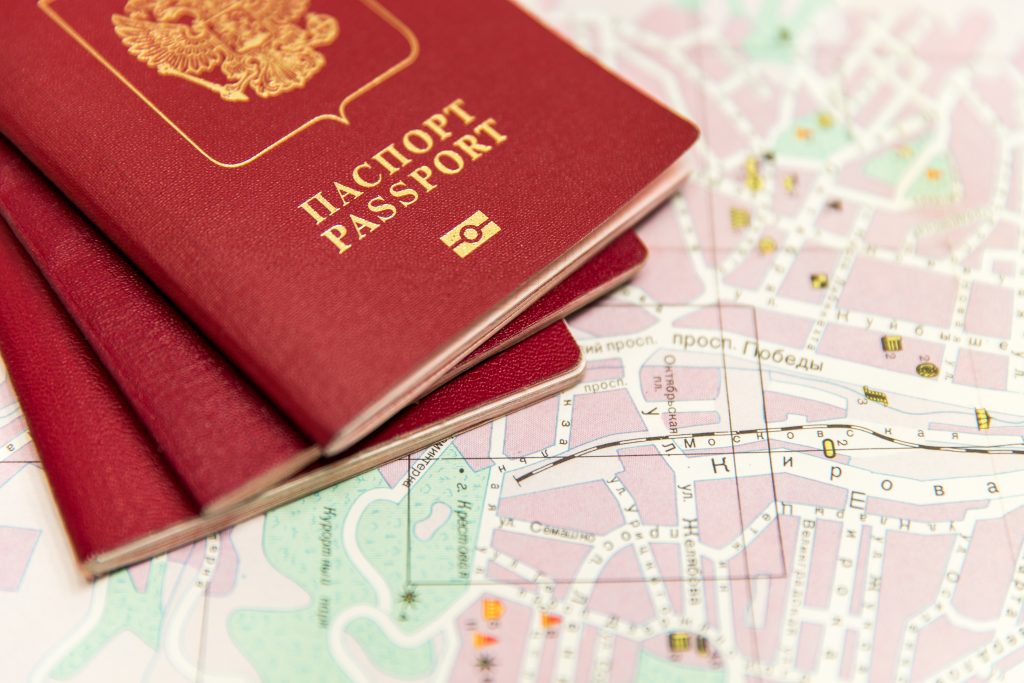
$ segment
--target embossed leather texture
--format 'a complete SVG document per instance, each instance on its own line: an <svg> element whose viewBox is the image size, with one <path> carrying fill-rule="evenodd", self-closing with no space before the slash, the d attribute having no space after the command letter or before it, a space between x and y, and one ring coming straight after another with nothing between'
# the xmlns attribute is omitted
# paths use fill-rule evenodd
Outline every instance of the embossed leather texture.
<svg viewBox="0 0 1024 683"><path fill-rule="evenodd" d="M626 227L607 219L650 184L695 142L696 128L613 76L504 0L315 0L309 10L329 18L306 19L303 47L321 67L276 85L217 64L199 75L160 65L155 52L139 45L142 19L121 0L9 2L0 25L0 69L8 75L0 92L0 130L60 187L306 436L337 451L353 444L447 374L461 358ZM479 213L487 217L463 241L491 236L468 254L441 239ZM377 218L369 203L379 194L397 213L369 228L350 217ZM333 224L345 228L350 245L343 254L324 234ZM402 206L396 183L417 190L417 202ZM237 26L198 25L236 37ZM426 124L440 113L446 118L440 133ZM338 189L335 182L351 185L359 197ZM481 153L464 134L490 147ZM330 203L309 203L320 192ZM454 146L459 139L478 153Z"/></svg>
<svg viewBox="0 0 1024 683"><path fill-rule="evenodd" d="M203 508L229 499L251 482L272 475L275 481L286 477L319 456L308 440L284 419L114 248L91 228L76 210L9 145L0 140L0 210L123 393L191 495Z"/></svg>
<svg viewBox="0 0 1024 683"><path fill-rule="evenodd" d="M228 505L279 482L319 457L319 452L195 330L165 298L44 179L17 151L0 139L0 211L61 300L193 498L206 510ZM626 233L522 314L457 367L458 373L508 347L609 290L641 266L647 251L633 233Z"/></svg>
<svg viewBox="0 0 1024 683"><path fill-rule="evenodd" d="M5 295L0 298L0 353L11 377L72 544L86 574L97 575L176 547L402 455L495 416L492 410L509 411L558 391L579 377L582 356L563 322L554 325L488 360L411 406L344 457L319 460L316 464L248 500L204 514L163 459L152 439L42 276L6 225L0 225L0 266Z"/></svg>
<svg viewBox="0 0 1024 683"><path fill-rule="evenodd" d="M155 445L85 341L6 226L0 226L0 272L3 276L4 293L0 298L0 352L17 394L73 546L80 561L131 540L168 527L195 514L197 508L156 451Z"/></svg>

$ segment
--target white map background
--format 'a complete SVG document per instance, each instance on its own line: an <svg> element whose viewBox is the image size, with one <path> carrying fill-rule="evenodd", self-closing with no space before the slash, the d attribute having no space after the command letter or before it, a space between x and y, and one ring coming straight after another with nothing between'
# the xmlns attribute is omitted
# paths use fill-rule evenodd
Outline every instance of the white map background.
<svg viewBox="0 0 1024 683"><path fill-rule="evenodd" d="M0 381L0 678L4 681L880 681L1024 681L1024 329L1024 22L1016 4L792 1L532 0L528 5L621 74L703 125L687 188L639 228L653 254L635 283L571 321L589 360L586 382L556 398L176 552L88 585L79 578L10 384Z"/></svg>

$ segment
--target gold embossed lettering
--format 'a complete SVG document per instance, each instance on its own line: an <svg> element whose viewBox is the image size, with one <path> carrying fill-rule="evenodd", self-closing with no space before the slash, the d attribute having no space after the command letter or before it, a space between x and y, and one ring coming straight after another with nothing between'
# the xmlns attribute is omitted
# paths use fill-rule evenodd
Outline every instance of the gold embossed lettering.
<svg viewBox="0 0 1024 683"><path fill-rule="evenodd" d="M481 135L481 131L485 132L493 139L496 144L500 144L506 140L507 140L507 136L497 131L495 127L496 122L494 118L488 118L474 128L474 132L478 135Z"/></svg>
<svg viewBox="0 0 1024 683"><path fill-rule="evenodd" d="M382 182L382 174L378 173L377 177L375 182L368 181L362 176L361 169L365 169L372 170L372 165L366 162L357 166L353 169L352 176L356 183L361 186L367 188L374 188Z"/></svg>
<svg viewBox="0 0 1024 683"><path fill-rule="evenodd" d="M302 208L315 220L317 225L326 220L326 216L323 216L310 204L315 201L319 204L322 209L326 211L328 216L332 215L340 210L323 197L322 193L318 193L300 204L298 208Z"/></svg>
<svg viewBox="0 0 1024 683"><path fill-rule="evenodd" d="M361 217L355 214L350 214L350 220L357 233L360 240L365 238L364 230L371 232L377 228L380 227L379 224Z"/></svg>
<svg viewBox="0 0 1024 683"><path fill-rule="evenodd" d="M448 121L447 117L440 113L433 115L423 122L423 125L435 134L442 141L452 136L452 133L446 130Z"/></svg>
<svg viewBox="0 0 1024 683"><path fill-rule="evenodd" d="M395 174L403 167L411 163L411 159L399 152L395 145L391 144L386 147L371 158L376 161L388 171L389 175ZM399 165L397 166L385 157L385 154L390 154L393 160L397 161Z"/></svg>
<svg viewBox="0 0 1024 683"><path fill-rule="evenodd" d="M403 146L409 151L415 154L423 154L429 151L433 148L434 142L433 138L427 133L419 129L412 129L403 136ZM419 140L421 145L414 144L414 140Z"/></svg>
<svg viewBox="0 0 1024 683"><path fill-rule="evenodd" d="M402 180L393 184L389 189L391 196L398 200L404 208L411 205L418 200L419 196L418 192L414 189L410 187Z"/></svg>
<svg viewBox="0 0 1024 683"><path fill-rule="evenodd" d="M464 102L465 101L461 98L455 100L441 110L444 113L456 115L463 123L468 124L475 120L476 117L470 114L463 108Z"/></svg>
<svg viewBox="0 0 1024 683"><path fill-rule="evenodd" d="M338 248L339 255L352 247L343 240L347 233L347 229L341 225L335 225L320 234L326 238Z"/></svg>
<svg viewBox="0 0 1024 683"><path fill-rule="evenodd" d="M336 181L334 185L343 206L347 206L351 201L361 196L363 192L347 186L341 183Z"/></svg>
<svg viewBox="0 0 1024 683"><path fill-rule="evenodd" d="M378 215L381 222L386 222L397 216L397 209L395 205L385 201L384 197L378 195L369 200L367 205L370 210Z"/></svg>
<svg viewBox="0 0 1024 683"><path fill-rule="evenodd" d="M454 145L462 151L473 161L479 158L485 153L491 151L494 147L479 142L475 135L467 134L455 141Z"/></svg>
<svg viewBox="0 0 1024 683"><path fill-rule="evenodd" d="M452 175L460 173L465 165L465 160L457 152L450 150L445 150L434 156L434 166L443 173L447 175ZM454 165L450 166L442 161L447 158Z"/></svg>
<svg viewBox="0 0 1024 683"><path fill-rule="evenodd" d="M432 176L432 172L429 167L424 165L415 169L410 173L410 177L417 182L428 192L436 188L437 186L427 181Z"/></svg>
<svg viewBox="0 0 1024 683"><path fill-rule="evenodd" d="M446 183L445 177L457 175L507 141L509 136L498 130L497 119L472 115L467 110L462 98L451 101L438 112L424 119L418 127L408 129L397 140L370 157L355 156L367 160L348 168L350 184L332 180L335 192L318 192L298 206L319 225L346 207L349 219L320 233L342 254L385 224L399 218L403 210ZM441 239L461 257L477 244L501 229L479 210ZM385 182L386 177L399 175Z"/></svg>

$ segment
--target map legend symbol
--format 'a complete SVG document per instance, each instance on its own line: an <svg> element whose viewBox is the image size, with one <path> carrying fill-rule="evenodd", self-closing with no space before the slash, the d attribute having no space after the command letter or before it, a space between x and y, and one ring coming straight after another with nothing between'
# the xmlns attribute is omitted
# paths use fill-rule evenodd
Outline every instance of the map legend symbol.
<svg viewBox="0 0 1024 683"><path fill-rule="evenodd" d="M863 391L864 395L867 400L879 403L887 407L889 404L887 395L884 392L872 389L866 385L863 385Z"/></svg>
<svg viewBox="0 0 1024 683"><path fill-rule="evenodd" d="M886 335L881 337L881 343L883 351L890 352L897 352L902 351L902 336L896 335Z"/></svg>
<svg viewBox="0 0 1024 683"><path fill-rule="evenodd" d="M832 439L824 439L822 442L822 451L825 457L830 459L835 458L836 454L835 444Z"/></svg>
<svg viewBox="0 0 1024 683"><path fill-rule="evenodd" d="M755 193L760 190L763 184L763 180L760 174L759 163L756 157L751 156L746 160L745 165L746 176L745 183L746 187Z"/></svg>
<svg viewBox="0 0 1024 683"><path fill-rule="evenodd" d="M767 255L773 253L777 250L777 243L772 237L762 237L758 243L758 248L761 254Z"/></svg>
<svg viewBox="0 0 1024 683"><path fill-rule="evenodd" d="M541 627L544 629L549 630L559 626L562 620L560 616L551 613L541 612L540 617Z"/></svg>
<svg viewBox="0 0 1024 683"><path fill-rule="evenodd" d="M741 230L750 226L751 222L751 216L749 210L737 207L730 210L730 223L733 230Z"/></svg>
<svg viewBox="0 0 1024 683"><path fill-rule="evenodd" d="M824 289L828 287L829 281L828 275L824 273L815 273L810 275L810 282L813 289Z"/></svg>
<svg viewBox="0 0 1024 683"><path fill-rule="evenodd" d="M833 116L829 113L823 112L818 115L818 124L821 128L826 129L833 127L834 121Z"/></svg>
<svg viewBox="0 0 1024 683"><path fill-rule="evenodd" d="M990 415L986 408L979 407L975 409L975 413L977 425L979 430L987 430L990 428L991 420Z"/></svg>
<svg viewBox="0 0 1024 683"><path fill-rule="evenodd" d="M484 672L493 670L495 663L494 659L486 655L482 655L476 659L475 664L476 668Z"/></svg>
<svg viewBox="0 0 1024 683"><path fill-rule="evenodd" d="M680 632L671 632L668 634L669 648L672 653L679 653L686 652L689 648L690 638L689 634Z"/></svg>
<svg viewBox="0 0 1024 683"><path fill-rule="evenodd" d="M924 378L936 378L939 374L939 368L934 363L928 362L922 362L916 366L916 371L918 375Z"/></svg>
<svg viewBox="0 0 1024 683"><path fill-rule="evenodd" d="M793 174L788 174L783 177L783 187L785 191L789 194L793 194L796 189L798 181L798 177Z"/></svg>
<svg viewBox="0 0 1024 683"><path fill-rule="evenodd" d="M842 211L843 207L843 202L839 199L834 199L829 201L826 205L830 210L837 211Z"/></svg>
<svg viewBox="0 0 1024 683"><path fill-rule="evenodd" d="M490 622L499 621L504 613L504 606L501 600L489 598L485 598L482 602L482 611L484 620Z"/></svg>
<svg viewBox="0 0 1024 683"><path fill-rule="evenodd" d="M473 640L474 648L481 649L498 644L498 639L492 636L477 632L473 634Z"/></svg>
<svg viewBox="0 0 1024 683"><path fill-rule="evenodd" d="M696 647L697 651L700 655L707 656L709 653L709 645L706 637L701 636L697 636L696 641Z"/></svg>

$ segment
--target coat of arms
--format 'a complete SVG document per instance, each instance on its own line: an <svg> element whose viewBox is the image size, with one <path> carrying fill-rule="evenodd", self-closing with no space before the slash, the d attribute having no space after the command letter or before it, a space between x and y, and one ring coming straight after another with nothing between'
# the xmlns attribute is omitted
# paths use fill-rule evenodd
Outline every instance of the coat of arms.
<svg viewBox="0 0 1024 683"><path fill-rule="evenodd" d="M331 44L337 38L338 26L336 19L326 14L307 12L309 0L128 0L123 14L112 15L115 30L130 53L160 74L176 76L216 92L227 101L249 101L248 90L264 99L302 88L325 64L325 57L316 48ZM223 79L213 72L218 66Z"/></svg>

